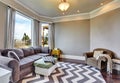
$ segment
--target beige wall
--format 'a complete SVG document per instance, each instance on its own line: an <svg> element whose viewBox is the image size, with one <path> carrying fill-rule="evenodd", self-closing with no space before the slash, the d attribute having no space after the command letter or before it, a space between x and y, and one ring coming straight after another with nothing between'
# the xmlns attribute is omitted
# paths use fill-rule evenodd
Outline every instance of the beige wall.
<svg viewBox="0 0 120 83"><path fill-rule="evenodd" d="M90 47L90 21L88 20L78 20L80 21L75 21L63 22L55 23L55 47L60 48L63 52L64 54L69 55L83 55L84 52L89 51Z"/></svg>
<svg viewBox="0 0 120 83"><path fill-rule="evenodd" d="M113 51L118 55L116 56L120 58L120 8L115 10L114 10L110 12L104 14L96 17L92 19L91 20L90 24L91 23L90 29L91 28L90 30L91 36L90 35L91 45L90 43L91 50L95 48L101 47L102 48L107 48Z"/></svg>
<svg viewBox="0 0 120 83"><path fill-rule="evenodd" d="M6 20L6 12L7 10L5 5L0 2L0 48L4 48L4 38L5 34Z"/></svg>

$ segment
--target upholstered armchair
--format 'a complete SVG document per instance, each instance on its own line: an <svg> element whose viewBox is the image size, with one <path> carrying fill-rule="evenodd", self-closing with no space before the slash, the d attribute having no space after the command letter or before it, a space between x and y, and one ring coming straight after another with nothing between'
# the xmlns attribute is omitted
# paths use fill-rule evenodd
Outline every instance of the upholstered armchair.
<svg viewBox="0 0 120 83"><path fill-rule="evenodd" d="M94 49L93 52L88 52L84 53L86 64L93 66L99 69L103 69L107 67L107 61L106 57L100 57L97 59L94 57L93 56L95 51L103 51L103 54L105 54L109 55L112 59L114 56L113 52L107 49L101 48L96 48L98 49Z"/></svg>

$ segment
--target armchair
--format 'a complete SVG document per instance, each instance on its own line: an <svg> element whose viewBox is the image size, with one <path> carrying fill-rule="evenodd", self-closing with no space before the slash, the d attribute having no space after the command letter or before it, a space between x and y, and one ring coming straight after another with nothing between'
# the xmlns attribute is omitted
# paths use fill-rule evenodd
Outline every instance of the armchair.
<svg viewBox="0 0 120 83"><path fill-rule="evenodd" d="M113 52L107 49L101 48L96 48L98 49L94 49L93 52L88 52L84 53L85 59L86 64L93 66L99 69L105 69L103 68L107 67L107 59L105 57L101 57L98 59L97 59L94 57L93 56L95 51L103 51L103 54L108 54L112 59L114 56Z"/></svg>

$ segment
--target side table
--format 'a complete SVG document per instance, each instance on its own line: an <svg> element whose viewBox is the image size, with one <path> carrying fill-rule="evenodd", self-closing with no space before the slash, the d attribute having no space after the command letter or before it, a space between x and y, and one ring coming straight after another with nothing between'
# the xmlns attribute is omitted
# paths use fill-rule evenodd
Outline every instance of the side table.
<svg viewBox="0 0 120 83"><path fill-rule="evenodd" d="M0 81L3 83L9 83L11 74L11 71L8 70L0 67Z"/></svg>

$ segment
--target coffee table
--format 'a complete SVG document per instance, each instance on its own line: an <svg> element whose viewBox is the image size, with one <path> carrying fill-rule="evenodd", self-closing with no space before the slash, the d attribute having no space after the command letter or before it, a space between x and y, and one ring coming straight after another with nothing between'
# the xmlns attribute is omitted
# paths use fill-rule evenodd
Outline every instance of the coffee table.
<svg viewBox="0 0 120 83"><path fill-rule="evenodd" d="M50 62L44 62L44 60L42 58L34 62L35 69L35 73L38 74L48 76L55 70L56 67L57 69L57 63L53 64Z"/></svg>

